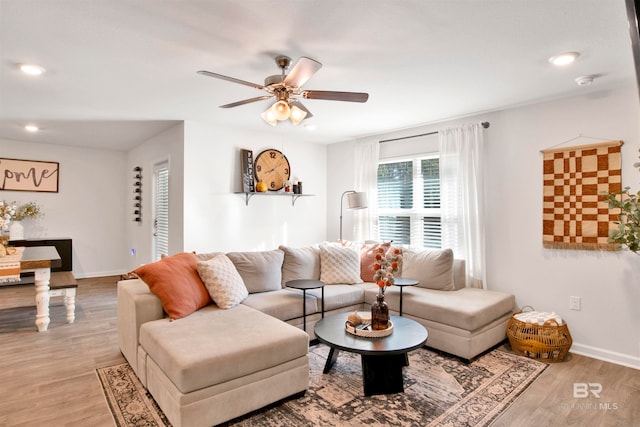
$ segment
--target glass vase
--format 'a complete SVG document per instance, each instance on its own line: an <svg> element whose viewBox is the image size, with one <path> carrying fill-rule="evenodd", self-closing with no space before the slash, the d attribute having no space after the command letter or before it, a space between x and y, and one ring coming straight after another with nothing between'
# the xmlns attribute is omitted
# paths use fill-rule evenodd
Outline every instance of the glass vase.
<svg viewBox="0 0 640 427"><path fill-rule="evenodd" d="M371 324L372 330L385 330L388 328L389 318L389 311L388 306L384 300L384 294L380 292L377 296L377 300L372 304L371 311Z"/></svg>

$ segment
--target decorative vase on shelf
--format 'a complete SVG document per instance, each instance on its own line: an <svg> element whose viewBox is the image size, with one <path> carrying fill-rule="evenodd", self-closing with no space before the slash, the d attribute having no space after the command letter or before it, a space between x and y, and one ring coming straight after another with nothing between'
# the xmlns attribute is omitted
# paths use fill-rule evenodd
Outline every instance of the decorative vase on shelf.
<svg viewBox="0 0 640 427"><path fill-rule="evenodd" d="M9 228L9 235L11 240L23 240L24 238L24 227L21 221L13 220Z"/></svg>
<svg viewBox="0 0 640 427"><path fill-rule="evenodd" d="M388 328L389 320L389 311L388 306L384 300L384 294L381 290L377 296L377 300L372 304L371 311L371 326L373 330L385 330Z"/></svg>

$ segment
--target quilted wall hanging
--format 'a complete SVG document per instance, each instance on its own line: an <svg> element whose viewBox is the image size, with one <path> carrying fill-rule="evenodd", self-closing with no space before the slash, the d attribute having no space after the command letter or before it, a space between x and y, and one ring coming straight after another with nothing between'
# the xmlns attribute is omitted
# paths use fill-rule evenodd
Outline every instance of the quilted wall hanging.
<svg viewBox="0 0 640 427"><path fill-rule="evenodd" d="M616 228L614 222L618 220L618 210L610 210L606 198L609 193L620 192L622 188L621 179L621 151L622 141L611 141L571 147L542 150L543 156L543 244L544 248L590 250L617 250L616 246L608 241L609 231Z"/></svg>

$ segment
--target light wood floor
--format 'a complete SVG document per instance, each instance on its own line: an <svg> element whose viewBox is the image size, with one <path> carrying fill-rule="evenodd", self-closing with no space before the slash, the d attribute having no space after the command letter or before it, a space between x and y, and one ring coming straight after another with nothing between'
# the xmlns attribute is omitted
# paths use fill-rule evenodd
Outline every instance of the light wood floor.
<svg viewBox="0 0 640 427"><path fill-rule="evenodd" d="M114 426L112 419L95 372L95 368L124 362L117 343L116 277L80 279L76 304L76 320L74 324L66 324L66 313L60 298L53 298L51 305L51 321L48 332L36 333L34 296L32 287L0 288L0 426ZM640 426L640 371L577 355L571 355L568 361L551 365L533 385L504 413L494 422L494 426ZM600 398L573 399L573 382L602 383Z"/></svg>

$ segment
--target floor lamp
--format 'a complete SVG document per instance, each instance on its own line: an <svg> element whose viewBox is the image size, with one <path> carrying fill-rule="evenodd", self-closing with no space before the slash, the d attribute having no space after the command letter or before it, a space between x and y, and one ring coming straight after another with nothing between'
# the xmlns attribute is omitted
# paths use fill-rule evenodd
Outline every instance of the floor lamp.
<svg viewBox="0 0 640 427"><path fill-rule="evenodd" d="M343 204L345 195L347 195L348 204L347 208L351 210L357 210L367 208L367 193L363 192L357 192L354 190L350 190L344 192L341 197L340 216L340 242L342 239L343 211Z"/></svg>

